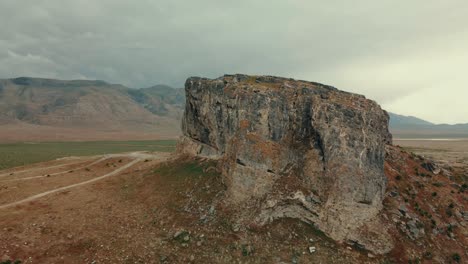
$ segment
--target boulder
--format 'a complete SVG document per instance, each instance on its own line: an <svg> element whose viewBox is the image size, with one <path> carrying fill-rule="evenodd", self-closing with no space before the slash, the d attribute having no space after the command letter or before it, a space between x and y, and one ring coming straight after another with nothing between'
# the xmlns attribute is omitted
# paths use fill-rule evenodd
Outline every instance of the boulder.
<svg viewBox="0 0 468 264"><path fill-rule="evenodd" d="M378 104L359 95L341 91L333 87L317 83L269 76L250 76L237 74L224 76L216 79L193 77L186 80L186 106L182 123L183 134L177 148L179 153L219 160L226 189L226 203L239 210L239 218L263 225L279 218L296 218L314 225L332 238L339 241L355 241L377 254L388 252L392 247L392 243L379 219L378 214L381 209L386 187L386 178L384 174L385 145L391 143L392 139L388 129L389 116Z"/></svg>

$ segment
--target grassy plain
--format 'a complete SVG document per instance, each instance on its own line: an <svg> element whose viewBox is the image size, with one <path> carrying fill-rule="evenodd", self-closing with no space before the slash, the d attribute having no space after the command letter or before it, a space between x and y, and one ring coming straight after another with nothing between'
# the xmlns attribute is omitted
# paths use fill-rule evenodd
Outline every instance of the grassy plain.
<svg viewBox="0 0 468 264"><path fill-rule="evenodd" d="M171 152L175 150L176 140L156 140L154 141L102 141L80 142L54 142L32 143L22 143L0 144L0 170L8 168L46 161L69 156L85 156L138 151L154 151Z"/></svg>

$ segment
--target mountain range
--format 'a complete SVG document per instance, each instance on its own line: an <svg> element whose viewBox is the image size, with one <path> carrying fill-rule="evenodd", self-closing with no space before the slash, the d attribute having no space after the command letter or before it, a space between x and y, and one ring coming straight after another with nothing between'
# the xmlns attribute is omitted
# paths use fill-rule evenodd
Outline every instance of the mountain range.
<svg viewBox="0 0 468 264"><path fill-rule="evenodd" d="M158 85L148 88L134 89L116 84L111 84L101 81L74 80L70 81L22 77L20 78L0 80L0 141L37 140L84 140L117 139L125 138L130 139L174 138L178 136L181 116L185 102L185 97L183 89L175 89L168 86Z"/></svg>
<svg viewBox="0 0 468 264"><path fill-rule="evenodd" d="M405 116L392 113L389 113L390 117L390 129L395 138L464 138L468 138L468 123L464 124L456 124L452 125L448 124L435 124L431 122L412 116Z"/></svg>
<svg viewBox="0 0 468 264"><path fill-rule="evenodd" d="M131 88L117 84L111 84L103 81L81 80L73 80L69 81L50 79L22 77L11 79L0 79L0 142L18 141L83 140L136 139L175 138L180 135L180 122L185 103L185 96L184 89L174 88L164 85L157 85L146 88ZM445 124L436 124L414 117L390 113L390 129L395 138L468 138L468 124L449 125Z"/></svg>

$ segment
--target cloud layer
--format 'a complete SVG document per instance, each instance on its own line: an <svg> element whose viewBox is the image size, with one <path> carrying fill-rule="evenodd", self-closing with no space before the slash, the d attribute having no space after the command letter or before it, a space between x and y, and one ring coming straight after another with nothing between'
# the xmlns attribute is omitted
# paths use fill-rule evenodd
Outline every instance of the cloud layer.
<svg viewBox="0 0 468 264"><path fill-rule="evenodd" d="M248 0L230 1L208 0L189 1L175 0L20 0L1 0L0 8L0 78L27 76L73 79L100 79L133 87L146 87L160 82L180 87L188 76L217 77L225 73L270 74L321 82L349 91L364 94L382 104L386 109L401 114L414 115L436 122L468 122L468 82L465 72L468 67L468 2L460 0L445 1L433 0L394 1L386 0L326 1L296 0L286 1Z"/></svg>

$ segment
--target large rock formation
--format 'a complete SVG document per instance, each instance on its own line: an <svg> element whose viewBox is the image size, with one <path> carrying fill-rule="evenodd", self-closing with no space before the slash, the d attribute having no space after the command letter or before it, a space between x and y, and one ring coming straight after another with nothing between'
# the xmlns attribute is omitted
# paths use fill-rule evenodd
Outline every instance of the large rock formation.
<svg viewBox="0 0 468 264"><path fill-rule="evenodd" d="M183 153L221 160L224 181L227 187L226 201L234 207L242 208L239 219L264 224L281 217L297 218L314 224L332 238L336 240L353 242L377 253L388 252L392 246L378 217L386 187L386 179L384 172L385 144L391 142L391 136L388 130L388 115L374 102L360 95L340 91L333 87L310 82L267 76L226 75L215 80L193 77L186 80L186 107L182 123L183 135L177 148Z"/></svg>

